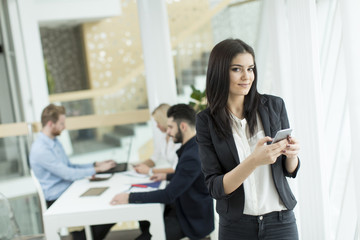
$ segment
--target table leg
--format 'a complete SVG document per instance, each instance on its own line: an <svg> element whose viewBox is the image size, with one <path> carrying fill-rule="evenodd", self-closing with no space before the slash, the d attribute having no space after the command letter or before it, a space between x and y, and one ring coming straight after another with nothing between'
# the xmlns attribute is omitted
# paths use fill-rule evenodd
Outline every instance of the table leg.
<svg viewBox="0 0 360 240"><path fill-rule="evenodd" d="M44 230L46 237L46 239L56 240L60 240L60 235L59 237L58 230L60 230L56 227L57 226L50 223L46 223L46 221L44 221Z"/></svg>
<svg viewBox="0 0 360 240"><path fill-rule="evenodd" d="M165 230L164 223L163 214L155 214L151 216L152 217L148 220L152 223L150 225L150 229L149 229L152 236L152 239L161 240L165 240Z"/></svg>
<svg viewBox="0 0 360 240"><path fill-rule="evenodd" d="M86 238L88 240L93 240L92 234L91 231L91 226L87 225L88 226L84 226L85 230Z"/></svg>

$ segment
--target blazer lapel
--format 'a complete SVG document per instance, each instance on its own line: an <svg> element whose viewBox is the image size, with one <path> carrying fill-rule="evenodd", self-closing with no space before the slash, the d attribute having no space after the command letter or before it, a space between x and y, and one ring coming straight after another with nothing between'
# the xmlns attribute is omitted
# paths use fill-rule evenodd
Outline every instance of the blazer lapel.
<svg viewBox="0 0 360 240"><path fill-rule="evenodd" d="M258 107L258 112L260 116L265 134L265 136L269 136L272 137L272 134L270 126L270 119L268 107L266 105L267 99L263 97L260 98L260 103ZM238 155L237 150L233 136L232 135L228 137L227 136L226 141L233 156L237 163L238 165L240 162L240 160Z"/></svg>
<svg viewBox="0 0 360 240"><path fill-rule="evenodd" d="M234 158L238 165L240 162L240 161L237 150L233 136L232 135L228 137L227 136L226 141L232 154Z"/></svg>

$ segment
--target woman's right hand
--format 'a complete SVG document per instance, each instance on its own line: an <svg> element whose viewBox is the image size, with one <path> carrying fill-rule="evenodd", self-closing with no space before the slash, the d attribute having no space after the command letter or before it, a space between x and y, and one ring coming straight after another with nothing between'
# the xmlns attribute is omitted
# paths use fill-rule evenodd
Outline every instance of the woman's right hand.
<svg viewBox="0 0 360 240"><path fill-rule="evenodd" d="M251 155L255 162L256 166L271 164L275 163L277 158L281 155L286 148L287 143L288 143L286 139L283 140L273 144L268 145L265 143L272 141L272 137L265 137L261 139L260 139Z"/></svg>

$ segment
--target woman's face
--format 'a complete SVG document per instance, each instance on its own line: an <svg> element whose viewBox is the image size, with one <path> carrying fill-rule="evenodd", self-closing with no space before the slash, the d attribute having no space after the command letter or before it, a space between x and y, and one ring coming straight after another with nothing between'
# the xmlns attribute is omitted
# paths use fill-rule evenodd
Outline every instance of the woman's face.
<svg viewBox="0 0 360 240"><path fill-rule="evenodd" d="M242 53L235 56L232 60L229 72L230 82L229 97L243 96L247 95L251 87L255 77L254 72L254 60L251 54L247 53Z"/></svg>

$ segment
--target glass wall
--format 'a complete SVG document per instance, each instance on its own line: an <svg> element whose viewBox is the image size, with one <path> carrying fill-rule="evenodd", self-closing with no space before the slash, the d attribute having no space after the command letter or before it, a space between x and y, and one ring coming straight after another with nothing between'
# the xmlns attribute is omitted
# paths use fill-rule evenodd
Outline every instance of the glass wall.
<svg viewBox="0 0 360 240"><path fill-rule="evenodd" d="M0 105L0 124L5 124L18 122L22 120L21 110L21 106L18 99L22 97L18 93L18 84L16 70L14 49L13 40L9 30L10 28L7 12L3 6L6 6L6 1L1 1L2 7L0 7L0 43L1 47L0 58L0 86L1 84L0 93L1 98ZM0 138L0 179L11 177L25 176L27 168L26 163L26 139L19 137L8 137L6 138Z"/></svg>
<svg viewBox="0 0 360 240"><path fill-rule="evenodd" d="M167 1L169 18L169 24L171 35L178 94L179 94L179 101L184 102L194 101L190 97L193 91L192 86L197 90L204 91L205 87L207 65L210 52L214 45L219 42L228 38L240 38L255 48L257 37L258 26L260 21L261 1L234 1L230 4L224 4L224 1L216 0L206 0L198 1L185 0L181 1Z"/></svg>
<svg viewBox="0 0 360 240"><path fill-rule="evenodd" d="M28 139L25 134L21 134L22 129L26 129L26 124L22 123L20 128L15 123L20 122L23 120L20 102L21 96L19 93L19 85L15 61L15 57L13 39L11 35L8 12L6 11L7 7L7 1L2 0L0 3L0 94L0 135L7 137L0 137L0 192L9 196L9 201L22 234L35 234L43 232L40 207L37 194L33 193L17 196L16 192L21 192L21 188L28 188L27 184L31 181L30 177L25 181L18 182L17 180L25 176L29 176L28 167ZM11 132L20 133L12 136Z"/></svg>
<svg viewBox="0 0 360 240"><path fill-rule="evenodd" d="M0 181L4 181L10 179L16 178L25 175L24 169L27 169L28 166L24 166L24 164L27 165L27 157L26 153L27 151L26 147L26 143L27 138L23 136L18 137L12 137L0 138ZM22 160L25 159L25 161Z"/></svg>

